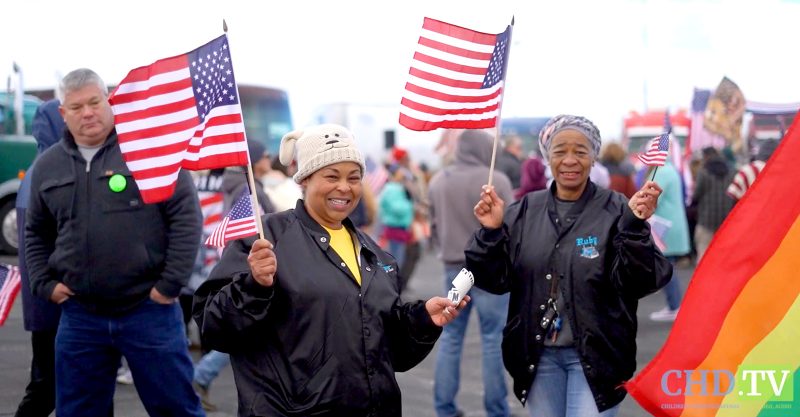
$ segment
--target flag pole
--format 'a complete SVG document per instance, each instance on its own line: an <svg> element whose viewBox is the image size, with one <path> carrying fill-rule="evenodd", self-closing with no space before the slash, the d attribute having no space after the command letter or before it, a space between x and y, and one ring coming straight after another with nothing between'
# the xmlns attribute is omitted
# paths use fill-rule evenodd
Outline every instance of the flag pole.
<svg viewBox="0 0 800 417"><path fill-rule="evenodd" d="M507 43L508 52L504 63L503 74L503 90L501 93L498 107L497 122L495 126L495 132L492 149L492 154L491 158L489 175L487 185L491 187L493 180L493 174L495 165L498 143L498 139L501 133L501 118L502 104L506 88L505 81L507 73L508 62L510 59L510 48L515 18L512 16Z"/></svg>
<svg viewBox="0 0 800 417"><path fill-rule="evenodd" d="M265 239L261 218L260 207L258 203L253 171L252 166L252 160L249 153L249 145L247 148L247 174L250 191L250 198L251 206L256 222L258 232L260 239ZM234 80L237 96L239 98L237 106L239 107L239 114L242 114L242 118L244 117L241 108L241 96L238 89L238 81ZM227 35L228 29L226 21L223 18L223 30L227 39ZM244 140L247 145L247 138L246 131L243 131ZM230 41L229 43L229 52L230 50ZM231 54L231 61L232 59L232 51ZM241 124L244 124L243 119Z"/></svg>

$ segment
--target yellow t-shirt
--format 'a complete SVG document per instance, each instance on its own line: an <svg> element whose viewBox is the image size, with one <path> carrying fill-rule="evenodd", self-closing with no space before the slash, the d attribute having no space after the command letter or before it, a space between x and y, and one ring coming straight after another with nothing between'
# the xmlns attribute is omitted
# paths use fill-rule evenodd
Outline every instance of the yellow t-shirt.
<svg viewBox="0 0 800 417"><path fill-rule="evenodd" d="M356 279L359 285L361 285L361 278L359 266L356 257L356 253L352 237L346 227L342 227L338 230L330 229L324 226L323 226L330 235L330 245L346 264Z"/></svg>

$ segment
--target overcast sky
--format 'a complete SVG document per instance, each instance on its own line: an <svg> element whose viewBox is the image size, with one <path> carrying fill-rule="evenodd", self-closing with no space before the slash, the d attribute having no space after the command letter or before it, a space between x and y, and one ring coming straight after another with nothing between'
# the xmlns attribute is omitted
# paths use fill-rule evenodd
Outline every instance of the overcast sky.
<svg viewBox="0 0 800 417"><path fill-rule="evenodd" d="M502 116L550 116L562 112L585 115L596 122L606 138L619 138L622 118L630 110L689 107L693 87L714 88L725 75L739 85L749 101L800 102L796 47L800 34L800 1L618 0L603 1L407 0L393 2L350 0L326 1L192 1L142 0L134 2L4 0L0 55L0 78L7 79L14 60L23 68L26 88L54 87L58 75L83 66L96 70L110 85L119 82L130 69L191 50L221 34L223 17L228 21L233 62L238 81L287 89L297 125L305 125L316 106L331 102L398 104L424 16L487 32L500 33L515 15L515 20Z"/></svg>

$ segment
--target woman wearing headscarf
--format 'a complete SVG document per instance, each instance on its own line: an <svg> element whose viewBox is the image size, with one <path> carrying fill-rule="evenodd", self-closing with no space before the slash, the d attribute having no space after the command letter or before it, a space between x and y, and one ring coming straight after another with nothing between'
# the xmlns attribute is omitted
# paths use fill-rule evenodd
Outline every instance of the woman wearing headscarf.
<svg viewBox="0 0 800 417"><path fill-rule="evenodd" d="M497 294L510 292L508 319L504 333L503 350L504 364L514 381L515 396L530 409L530 416L615 416L625 395L623 383L631 377L636 367L636 311L639 299L663 286L670 279L672 267L653 243L646 220L654 212L661 189L655 182L648 182L629 200L622 194L598 187L588 179L600 149L600 133L592 122L580 116L559 115L549 121L540 134L539 146L550 167L554 180L549 189L530 193L507 207L491 187L485 186L474 212L482 226L474 235L466 250L467 266L473 273L478 287Z"/></svg>
<svg viewBox="0 0 800 417"><path fill-rule="evenodd" d="M362 193L363 158L347 129L337 125L322 125L286 134L281 141L280 158L285 165L291 163L296 147L298 170L293 179L302 187L304 196L293 209L262 217L265 239L248 238L236 241L226 248L222 258L207 281L196 291L194 316L198 322L204 347L229 353L238 391L239 416L401 416L401 399L395 373L407 370L419 363L429 353L441 332L441 327L458 316L458 309L446 298L433 296L430 300L405 303L399 297L396 262L369 237L354 226L348 217L357 204Z"/></svg>

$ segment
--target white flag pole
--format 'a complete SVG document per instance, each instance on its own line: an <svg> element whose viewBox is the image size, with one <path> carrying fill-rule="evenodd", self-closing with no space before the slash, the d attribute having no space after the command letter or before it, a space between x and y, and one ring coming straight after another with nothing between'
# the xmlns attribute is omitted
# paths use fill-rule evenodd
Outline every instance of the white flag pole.
<svg viewBox="0 0 800 417"><path fill-rule="evenodd" d="M255 217L258 232L261 239L265 239L259 206L257 198L256 187L249 150L249 146L247 146L247 174L250 191L250 200L253 213ZM238 103L237 105L239 113L243 116L241 108L241 96L238 89L238 82L234 77L234 81L238 99ZM223 18L223 30L227 39L228 39L227 35L228 29L225 21ZM245 141L245 145L247 145L247 140L246 131L243 130L243 134ZM233 55L230 51L230 42L228 42L229 52L231 55L231 61L233 61Z"/></svg>
<svg viewBox="0 0 800 417"><path fill-rule="evenodd" d="M508 52L504 63L503 74L503 87L498 104L497 122L495 128L495 134L493 142L492 152L489 175L487 185L491 187L493 180L493 174L495 165L498 142L498 139L501 133L501 113L503 100L506 87L505 82L510 54L511 41L514 23L514 17L512 16L507 43Z"/></svg>

